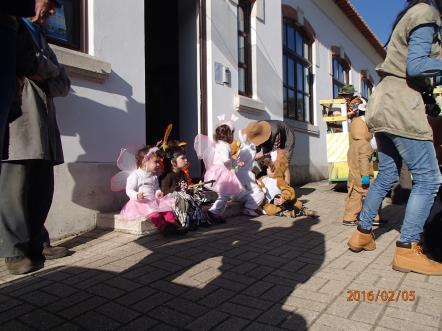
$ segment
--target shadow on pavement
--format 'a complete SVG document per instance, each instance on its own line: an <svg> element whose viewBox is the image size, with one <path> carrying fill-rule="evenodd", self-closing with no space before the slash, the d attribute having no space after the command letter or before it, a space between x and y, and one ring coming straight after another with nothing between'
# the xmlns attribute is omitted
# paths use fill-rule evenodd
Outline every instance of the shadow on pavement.
<svg viewBox="0 0 442 331"><path fill-rule="evenodd" d="M166 238L156 235L131 240L129 236L96 230L65 244L78 252L54 264L49 263L46 269L0 286L0 324L6 329L25 325L38 329L88 329L92 330L133 329L187 329L191 330L226 329L288 329L305 330L308 326L307 318L296 312L307 304L309 300L293 292L295 288L309 279L322 265L325 255L324 235L311 229L320 220L261 217L253 221L242 218L231 219L228 224L199 230L182 237ZM75 262L76 255L83 257Z"/></svg>

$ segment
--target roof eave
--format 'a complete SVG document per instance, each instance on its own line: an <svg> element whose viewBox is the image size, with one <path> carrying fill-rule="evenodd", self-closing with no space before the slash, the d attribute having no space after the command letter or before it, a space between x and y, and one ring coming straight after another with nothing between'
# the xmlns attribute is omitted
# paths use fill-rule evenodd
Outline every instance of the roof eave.
<svg viewBox="0 0 442 331"><path fill-rule="evenodd" d="M384 58L386 57L386 52L382 44L376 35L358 12L351 2L352 1L346 0L333 0L336 4L353 24L361 33L374 48L381 57Z"/></svg>

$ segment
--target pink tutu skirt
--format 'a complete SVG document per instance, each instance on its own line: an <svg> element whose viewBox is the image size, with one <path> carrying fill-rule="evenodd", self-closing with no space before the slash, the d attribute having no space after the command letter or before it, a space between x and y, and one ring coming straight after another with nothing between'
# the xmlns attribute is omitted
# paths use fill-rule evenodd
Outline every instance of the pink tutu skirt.
<svg viewBox="0 0 442 331"><path fill-rule="evenodd" d="M222 195L236 195L240 193L242 189L242 185L234 172L228 169L222 165L217 165L215 164L211 166L207 170L204 176L204 181L216 180L214 184L208 184L206 187L211 190L216 192Z"/></svg>
<svg viewBox="0 0 442 331"><path fill-rule="evenodd" d="M175 196L172 194L168 194L159 200L154 197L142 200L142 201L133 200L129 200L126 204L121 210L120 215L126 218L130 219L140 217L145 217L147 218L150 214L162 212L173 211L175 206Z"/></svg>

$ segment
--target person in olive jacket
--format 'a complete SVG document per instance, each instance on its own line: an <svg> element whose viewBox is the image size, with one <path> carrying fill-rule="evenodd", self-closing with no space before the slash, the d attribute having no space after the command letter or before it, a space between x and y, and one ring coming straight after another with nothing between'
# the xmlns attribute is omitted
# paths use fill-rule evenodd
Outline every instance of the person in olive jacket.
<svg viewBox="0 0 442 331"><path fill-rule="evenodd" d="M407 205L399 239L397 243L392 265L394 270L402 272L415 272L428 275L442 275L442 264L429 259L424 253L420 241L422 232L442 180L433 142L433 133L428 121L422 93L433 88L429 78L440 76L442 71L441 46L440 41L442 0L409 0L406 7L396 18L388 44L386 59L376 69L382 79L368 101L366 115L366 123L375 136L378 148L379 174L369 190L359 217L358 226L347 244L352 251L374 250L376 246L372 229L373 221L384 198L393 185L398 181L402 163L406 164L413 178L412 190Z"/></svg>

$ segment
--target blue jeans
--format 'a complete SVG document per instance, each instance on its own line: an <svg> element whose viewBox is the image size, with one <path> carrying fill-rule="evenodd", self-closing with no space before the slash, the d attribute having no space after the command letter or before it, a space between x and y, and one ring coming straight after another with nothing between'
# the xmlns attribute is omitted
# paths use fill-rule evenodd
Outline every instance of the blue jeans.
<svg viewBox="0 0 442 331"><path fill-rule="evenodd" d="M367 230L371 229L373 221L383 200L388 192L399 179L399 174L403 160L411 173L413 178L413 187L406 208L405 216L401 230L400 241L407 243L419 241L425 223L428 217L436 195L442 180L434 148L432 141L427 141L415 140L384 133L376 134L376 140L378 148L379 169L379 173L376 179L369 189L364 205L359 217L359 226Z"/></svg>

